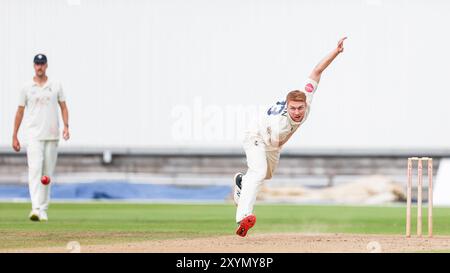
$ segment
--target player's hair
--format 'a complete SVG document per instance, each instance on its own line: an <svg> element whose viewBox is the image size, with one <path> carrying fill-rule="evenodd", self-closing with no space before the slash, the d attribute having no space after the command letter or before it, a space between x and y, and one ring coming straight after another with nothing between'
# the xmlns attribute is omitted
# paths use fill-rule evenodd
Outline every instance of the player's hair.
<svg viewBox="0 0 450 273"><path fill-rule="evenodd" d="M289 92L286 97L286 103L288 103L290 101L302 102L306 102L306 96L304 92L298 90L294 90L294 91Z"/></svg>

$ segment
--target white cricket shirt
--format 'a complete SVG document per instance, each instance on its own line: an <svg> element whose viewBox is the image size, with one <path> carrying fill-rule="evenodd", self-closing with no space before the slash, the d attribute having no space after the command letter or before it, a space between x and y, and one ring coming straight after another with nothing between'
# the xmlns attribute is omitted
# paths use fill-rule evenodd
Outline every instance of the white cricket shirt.
<svg viewBox="0 0 450 273"><path fill-rule="evenodd" d="M65 101L65 96L61 84L47 80L44 86L40 87L37 83L33 82L25 85L21 90L19 98L19 106L25 106L27 113L25 123L28 138L34 140L59 140L59 129L58 102L62 102Z"/></svg>

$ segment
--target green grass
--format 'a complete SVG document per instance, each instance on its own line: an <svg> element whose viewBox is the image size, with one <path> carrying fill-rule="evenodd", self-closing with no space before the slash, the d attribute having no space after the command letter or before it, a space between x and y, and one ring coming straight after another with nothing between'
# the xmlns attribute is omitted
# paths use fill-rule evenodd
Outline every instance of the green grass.
<svg viewBox="0 0 450 273"><path fill-rule="evenodd" d="M184 204L138 204L116 203L95 203L79 204L53 203L49 211L50 221L46 223L32 222L27 218L30 208L30 204L18 203L0 203L0 249L48 246L61 246L74 239L82 244L95 244L178 238L188 238L234 234L235 206L230 204L210 204L206 205ZM403 234L405 226L405 207L387 207L286 205L267 205L259 204L254 208L258 218L253 233L284 232L343 233L389 234ZM434 235L450 235L450 208L434 208ZM424 233L427 226L424 218ZM426 216L426 209L422 215Z"/></svg>

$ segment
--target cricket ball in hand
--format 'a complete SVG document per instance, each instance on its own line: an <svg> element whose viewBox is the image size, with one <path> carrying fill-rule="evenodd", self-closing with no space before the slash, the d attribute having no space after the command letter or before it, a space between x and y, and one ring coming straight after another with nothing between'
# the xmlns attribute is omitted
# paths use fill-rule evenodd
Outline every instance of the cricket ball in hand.
<svg viewBox="0 0 450 273"><path fill-rule="evenodd" d="M41 179L41 183L44 185L48 185L50 182L51 181L49 176L42 176Z"/></svg>

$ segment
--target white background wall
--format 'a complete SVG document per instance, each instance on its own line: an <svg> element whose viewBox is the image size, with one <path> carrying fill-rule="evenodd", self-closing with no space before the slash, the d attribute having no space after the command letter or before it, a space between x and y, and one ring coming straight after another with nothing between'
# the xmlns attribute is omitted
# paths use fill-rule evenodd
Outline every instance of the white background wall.
<svg viewBox="0 0 450 273"><path fill-rule="evenodd" d="M45 52L49 59L49 77L62 81L68 100L72 139L62 146L83 147L113 146L122 147L239 147L244 116L235 109L269 104L293 89L301 88L304 79L316 63L334 47L341 36L348 36L344 54L338 58L324 74L309 119L287 146L297 148L449 148L450 88L450 38L448 34L450 2L435 0L398 1L386 0L305 1L289 0L191 0L117 1L83 0L1 0L0 6L0 147L10 146L12 129L19 87L33 76L32 59L37 52Z"/></svg>

